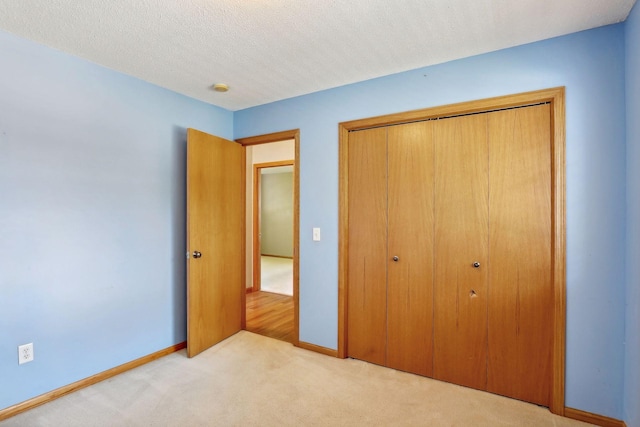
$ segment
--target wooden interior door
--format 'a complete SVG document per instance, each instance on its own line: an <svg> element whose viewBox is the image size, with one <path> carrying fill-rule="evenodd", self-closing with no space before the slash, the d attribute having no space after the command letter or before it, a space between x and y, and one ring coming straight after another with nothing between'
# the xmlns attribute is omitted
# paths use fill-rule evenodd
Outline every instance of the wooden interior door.
<svg viewBox="0 0 640 427"><path fill-rule="evenodd" d="M387 131L384 127L353 132L349 136L348 149L350 153L348 169L349 201L348 237L350 245L348 262L349 266L348 277L349 285L347 302L348 306L348 353L350 357L382 365L386 364L386 324L387 320L386 299L387 275Z"/></svg>
<svg viewBox="0 0 640 427"><path fill-rule="evenodd" d="M435 153L435 264L434 299L434 378L479 389L485 389L487 378L486 371L487 333L488 223L489 208L488 203L488 152L486 116L482 114L437 120L434 125Z"/></svg>
<svg viewBox="0 0 640 427"><path fill-rule="evenodd" d="M245 207L244 194L244 148L239 144L189 128L187 135L187 249L190 256L187 261L187 356L192 357L237 332L241 329L241 312L245 296L244 273L245 267L244 230Z"/></svg>
<svg viewBox="0 0 640 427"><path fill-rule="evenodd" d="M489 122L491 210L489 225L490 232L491 276L488 315L489 340L488 377L488 391L547 406L550 405L553 325L553 287L551 261L552 226L551 185L551 140L550 105L535 106L488 113Z"/></svg>
<svg viewBox="0 0 640 427"><path fill-rule="evenodd" d="M433 278L433 218L434 162L433 121L392 126L388 128L388 238L387 325L387 366L397 369L427 376L432 376Z"/></svg>

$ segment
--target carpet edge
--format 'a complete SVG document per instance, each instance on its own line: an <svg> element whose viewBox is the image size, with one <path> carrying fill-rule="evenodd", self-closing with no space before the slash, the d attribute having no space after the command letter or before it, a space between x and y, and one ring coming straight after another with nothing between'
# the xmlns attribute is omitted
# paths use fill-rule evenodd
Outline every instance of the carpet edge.
<svg viewBox="0 0 640 427"><path fill-rule="evenodd" d="M54 400L81 389L92 385L143 365L180 350L186 348L186 341L185 341L131 361L64 386L58 388L43 394L0 410L0 421L5 420L21 413Z"/></svg>

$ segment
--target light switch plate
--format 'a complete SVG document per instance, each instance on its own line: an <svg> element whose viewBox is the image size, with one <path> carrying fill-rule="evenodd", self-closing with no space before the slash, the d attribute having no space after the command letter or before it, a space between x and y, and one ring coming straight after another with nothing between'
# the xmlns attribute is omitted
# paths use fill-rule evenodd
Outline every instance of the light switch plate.
<svg viewBox="0 0 640 427"><path fill-rule="evenodd" d="M320 228L313 228L313 241L320 241L321 239Z"/></svg>

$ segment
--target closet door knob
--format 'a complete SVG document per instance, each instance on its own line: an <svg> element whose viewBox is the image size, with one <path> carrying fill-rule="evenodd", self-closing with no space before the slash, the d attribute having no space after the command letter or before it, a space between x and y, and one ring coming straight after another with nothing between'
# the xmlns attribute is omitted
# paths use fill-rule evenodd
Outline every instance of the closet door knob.
<svg viewBox="0 0 640 427"><path fill-rule="evenodd" d="M395 256L391 259L395 262L398 262L399 261L399 257L398 256Z"/></svg>
<svg viewBox="0 0 640 427"><path fill-rule="evenodd" d="M474 262L473 265L474 268L478 268L480 267L480 263L478 262Z"/></svg>
<svg viewBox="0 0 640 427"><path fill-rule="evenodd" d="M201 252L197 251L194 251L193 254L193 258L200 258L202 256Z"/></svg>

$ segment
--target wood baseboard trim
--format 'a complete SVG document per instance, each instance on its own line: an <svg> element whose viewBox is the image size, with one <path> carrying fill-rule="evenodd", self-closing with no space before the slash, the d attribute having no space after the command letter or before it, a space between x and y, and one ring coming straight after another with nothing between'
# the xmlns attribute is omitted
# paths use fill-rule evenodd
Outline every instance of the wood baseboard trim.
<svg viewBox="0 0 640 427"><path fill-rule="evenodd" d="M338 355L337 350L331 349L313 344L301 341L299 341L297 345L299 347L307 350L312 351L337 358Z"/></svg>
<svg viewBox="0 0 640 427"><path fill-rule="evenodd" d="M92 385L115 376L122 373L158 359L167 355L186 348L186 341L139 358L86 378L67 385L4 409L0 410L0 421L4 420L31 409L81 389Z"/></svg>
<svg viewBox="0 0 640 427"><path fill-rule="evenodd" d="M261 254L261 256L270 257L286 259L293 259L293 256L274 255L272 254Z"/></svg>
<svg viewBox="0 0 640 427"><path fill-rule="evenodd" d="M604 427L626 427L626 423L624 421L576 409L567 407L565 407L564 415L565 417L589 423L599 426Z"/></svg>
<svg viewBox="0 0 640 427"><path fill-rule="evenodd" d="M94 375L17 404L0 410L0 422L21 413L81 389L110 378L158 359L167 355L181 350L187 347L186 341L166 348ZM572 408L566 407L564 413L565 417L597 425L603 427L627 427L624 421L576 409ZM338 356L337 350L331 349L302 341L298 341L297 346L303 349L334 357Z"/></svg>

